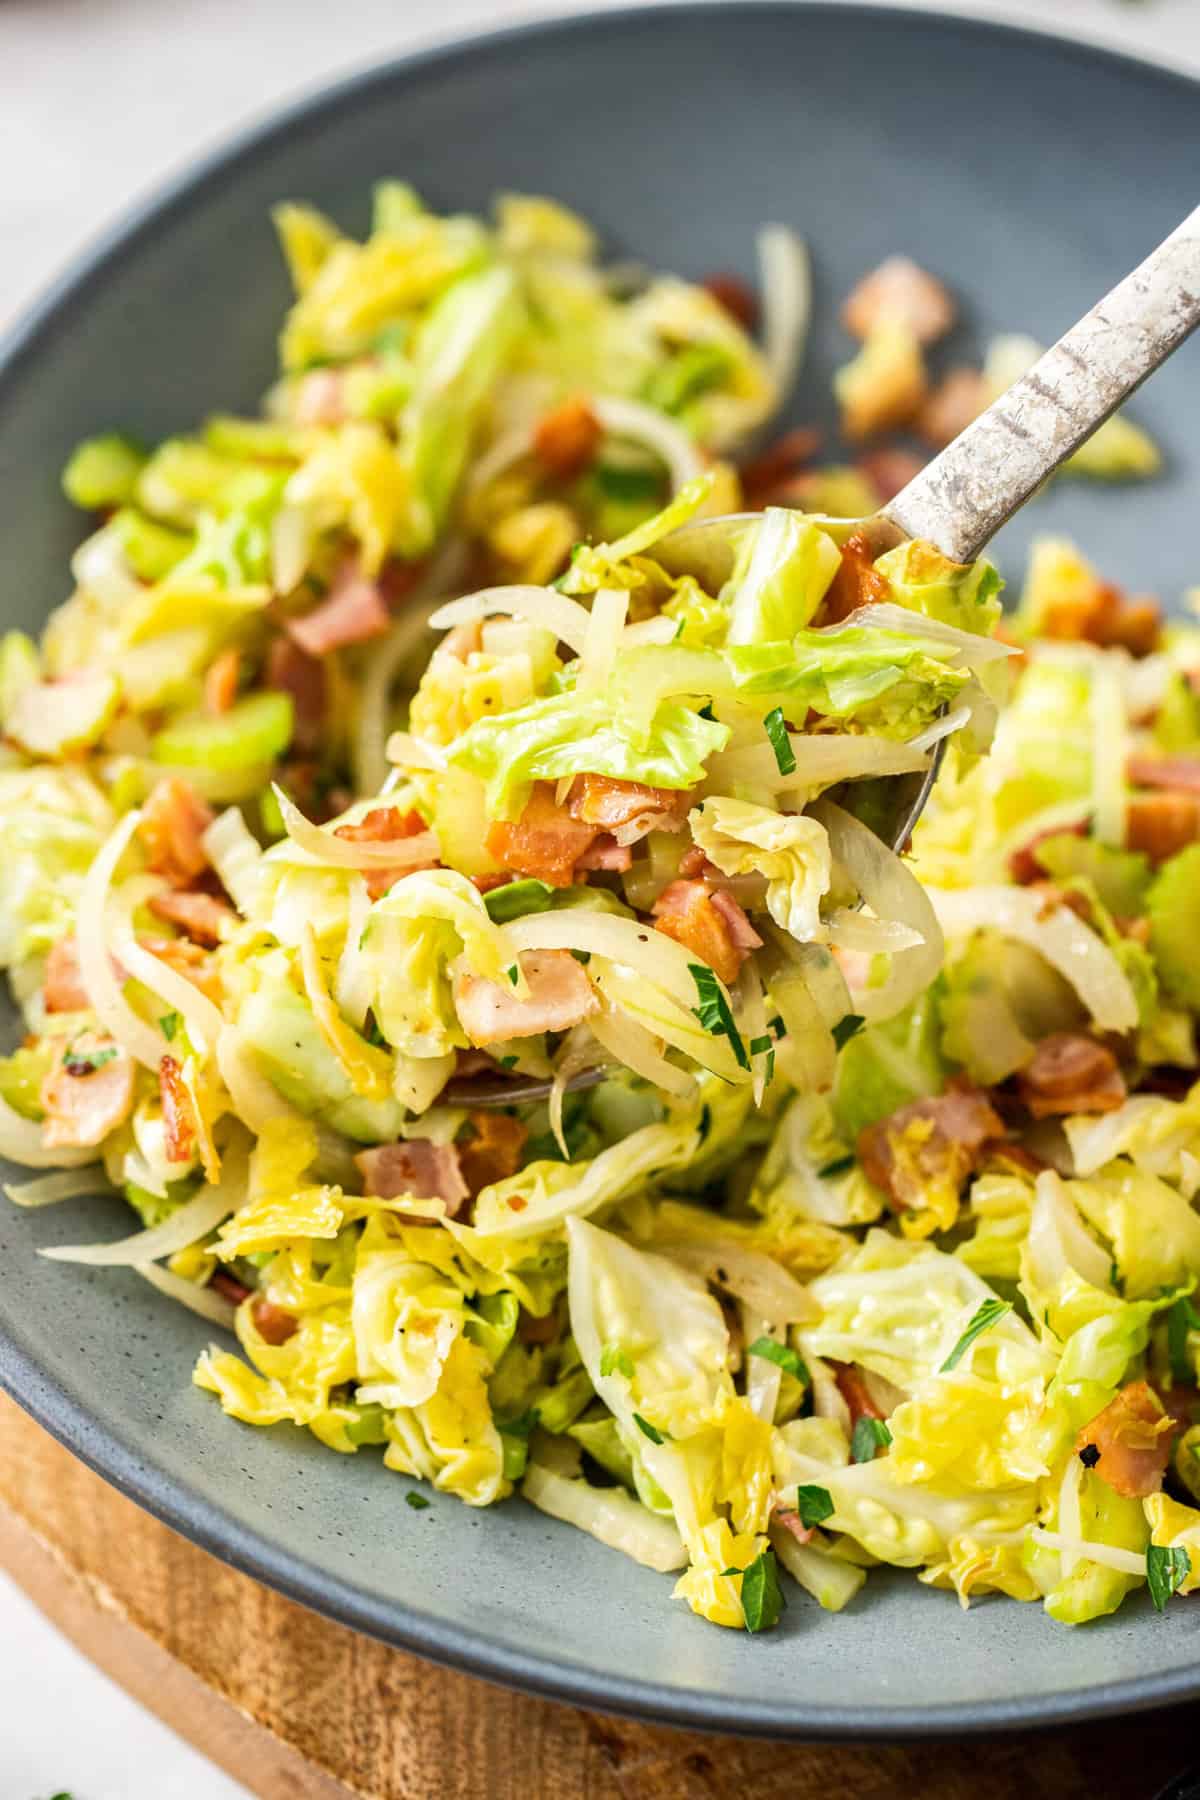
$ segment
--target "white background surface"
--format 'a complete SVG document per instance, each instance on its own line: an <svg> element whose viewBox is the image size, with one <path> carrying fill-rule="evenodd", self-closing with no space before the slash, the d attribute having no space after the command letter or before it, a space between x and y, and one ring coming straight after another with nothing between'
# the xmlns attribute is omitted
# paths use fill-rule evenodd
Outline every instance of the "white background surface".
<svg viewBox="0 0 1200 1800"><path fill-rule="evenodd" d="M61 266L134 200L276 104L341 73L439 37L554 10L585 10L581 0L563 0L555 9L513 6L506 0L322 0L3 0L0 17L0 332ZM65 1789L77 1800L235 1800L244 1793L100 1675L47 1625L13 1585L0 1576L0 1800L45 1800ZM959 0L949 10L1037 23L1169 57L1177 65L1200 69L1200 0Z"/></svg>

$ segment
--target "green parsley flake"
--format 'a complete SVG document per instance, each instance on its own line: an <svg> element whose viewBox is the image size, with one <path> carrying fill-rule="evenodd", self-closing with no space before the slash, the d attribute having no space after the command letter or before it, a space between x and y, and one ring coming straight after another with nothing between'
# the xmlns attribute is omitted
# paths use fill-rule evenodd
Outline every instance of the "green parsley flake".
<svg viewBox="0 0 1200 1800"><path fill-rule="evenodd" d="M777 1623L786 1603L779 1581L776 1560L773 1552L767 1548L742 1573L741 1597L745 1627L748 1633L757 1633L769 1629Z"/></svg>
<svg viewBox="0 0 1200 1800"><path fill-rule="evenodd" d="M990 1298L982 1302L938 1372L947 1372L954 1369L975 1340L1012 1310L1012 1303Z"/></svg>
<svg viewBox="0 0 1200 1800"><path fill-rule="evenodd" d="M599 1366L601 1377L607 1377L615 1373L623 1376L628 1380L632 1380L634 1373L632 1358L619 1345L607 1344L602 1347Z"/></svg>
<svg viewBox="0 0 1200 1800"><path fill-rule="evenodd" d="M696 985L700 1005L691 1010L702 1026L710 1035L727 1037L739 1066L748 1071L750 1063L745 1046L734 1020L727 998L714 971L705 964L689 963L688 968Z"/></svg>
<svg viewBox="0 0 1200 1800"><path fill-rule="evenodd" d="M819 1525L833 1515L835 1508L832 1497L827 1488L818 1485L800 1484L796 1491L796 1511L804 1528L811 1528Z"/></svg>
<svg viewBox="0 0 1200 1800"><path fill-rule="evenodd" d="M63 1069L67 1075L77 1078L85 1077L98 1070L116 1057L118 1053L115 1047L110 1046L105 1048L80 1054L70 1051L64 1060Z"/></svg>
<svg viewBox="0 0 1200 1800"><path fill-rule="evenodd" d="M518 984L520 977L519 966L515 963L508 967L505 971L511 983L514 987Z"/></svg>
<svg viewBox="0 0 1200 1800"><path fill-rule="evenodd" d="M430 1502L426 1497L414 1490L409 1490L405 1496L406 1504L415 1511L422 1511L429 1508Z"/></svg>
<svg viewBox="0 0 1200 1800"><path fill-rule="evenodd" d="M1178 1590L1191 1571L1191 1558L1183 1546L1160 1546L1151 1544L1146 1551L1147 1580L1152 1601L1157 1611L1163 1612L1170 1597Z"/></svg>
<svg viewBox="0 0 1200 1800"><path fill-rule="evenodd" d="M160 1029L168 1042L173 1042L181 1022L180 1014L174 1010L161 1016L158 1021Z"/></svg>
<svg viewBox="0 0 1200 1800"><path fill-rule="evenodd" d="M796 757L791 745L781 707L776 707L764 717L763 723L773 750L779 771L783 775L791 774L796 768Z"/></svg>
<svg viewBox="0 0 1200 1800"><path fill-rule="evenodd" d="M862 1415L854 1424L851 1449L854 1464L872 1461L880 1450L891 1444L892 1435L885 1421Z"/></svg>
<svg viewBox="0 0 1200 1800"><path fill-rule="evenodd" d="M764 1336L757 1339L749 1346L747 1354L771 1362L806 1386L810 1383L809 1371L801 1355L792 1348L769 1337Z"/></svg>
<svg viewBox="0 0 1200 1800"><path fill-rule="evenodd" d="M833 1179L841 1176L849 1172L855 1167L856 1159L854 1153L849 1153L826 1164L817 1171L819 1179Z"/></svg>
<svg viewBox="0 0 1200 1800"><path fill-rule="evenodd" d="M660 1446L664 1441L663 1435L639 1414L635 1412L632 1417L639 1430L653 1443Z"/></svg>
<svg viewBox="0 0 1200 1800"><path fill-rule="evenodd" d="M863 1016L850 1013L841 1019L832 1029L832 1034L836 1049L840 1050L864 1028L866 1022Z"/></svg>

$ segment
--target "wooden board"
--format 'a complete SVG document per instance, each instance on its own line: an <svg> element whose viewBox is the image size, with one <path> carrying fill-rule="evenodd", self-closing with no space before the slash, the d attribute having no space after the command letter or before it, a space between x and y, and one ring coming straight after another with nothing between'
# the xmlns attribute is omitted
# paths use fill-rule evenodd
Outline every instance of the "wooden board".
<svg viewBox="0 0 1200 1800"><path fill-rule="evenodd" d="M800 1800L1012 1800L1146 1800L1194 1754L1199 1710L1033 1736L922 1745L773 1745L645 1726L523 1696L422 1662L322 1619L218 1562L157 1522L77 1462L0 1395L0 1563L80 1648L154 1712L264 1800L552 1800Z"/></svg>

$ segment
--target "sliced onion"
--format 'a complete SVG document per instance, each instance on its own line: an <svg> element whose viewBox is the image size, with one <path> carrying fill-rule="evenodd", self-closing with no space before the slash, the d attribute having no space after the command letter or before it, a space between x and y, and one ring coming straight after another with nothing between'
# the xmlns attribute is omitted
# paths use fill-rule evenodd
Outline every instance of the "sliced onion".
<svg viewBox="0 0 1200 1800"><path fill-rule="evenodd" d="M217 1068L233 1102L233 1111L254 1135L260 1135L271 1124L282 1119L301 1120L303 1116L287 1102L265 1075L260 1072L236 1025L225 1025L215 1044Z"/></svg>
<svg viewBox="0 0 1200 1800"><path fill-rule="evenodd" d="M591 400L591 409L606 432L643 444L655 452L667 466L673 494L704 473L704 459L699 449L683 428L656 409L626 398L606 397Z"/></svg>
<svg viewBox="0 0 1200 1800"><path fill-rule="evenodd" d="M757 243L763 304L763 354L774 389L776 409L783 405L792 389L804 360L812 312L811 262L805 242L789 227L770 223L758 230Z"/></svg>
<svg viewBox="0 0 1200 1800"><path fill-rule="evenodd" d="M749 1305L770 1323L782 1326L816 1320L819 1308L792 1274L768 1256L731 1240L706 1237L703 1241L655 1239L653 1249L685 1267Z"/></svg>
<svg viewBox="0 0 1200 1800"><path fill-rule="evenodd" d="M95 1161L96 1147L48 1148L44 1145L41 1124L25 1118L0 1097L0 1156L25 1167L58 1169L78 1167Z"/></svg>
<svg viewBox="0 0 1200 1800"><path fill-rule="evenodd" d="M880 919L890 919L913 928L922 942L893 954L888 977L881 986L860 988L853 998L853 1010L871 1022L891 1018L927 989L941 966L943 948L942 933L930 899L900 857L881 842L865 825L827 798L820 799L811 810L828 831L832 853L853 882L863 900Z"/></svg>
<svg viewBox="0 0 1200 1800"><path fill-rule="evenodd" d="M135 1264L136 1273L158 1290L200 1316L232 1332L235 1328L237 1307L215 1290L178 1276L154 1263Z"/></svg>
<svg viewBox="0 0 1200 1800"><path fill-rule="evenodd" d="M969 705L962 705L952 710L907 741L907 748L914 752L925 752L930 750L941 740L954 734L970 722L973 715L973 708Z"/></svg>
<svg viewBox="0 0 1200 1800"><path fill-rule="evenodd" d="M751 1411L769 1423L773 1423L782 1382L782 1368L767 1357L747 1355L745 1363L745 1395ZM740 1319L744 1344L750 1346L765 1336L782 1345L786 1340L786 1329L776 1326L743 1302L740 1306Z"/></svg>
<svg viewBox="0 0 1200 1800"><path fill-rule="evenodd" d="M132 1266L161 1259L188 1247L209 1233L245 1201L248 1160L243 1148L227 1152L220 1182L205 1188L158 1225L112 1242L42 1248L39 1253L47 1259L98 1266Z"/></svg>
<svg viewBox="0 0 1200 1800"><path fill-rule="evenodd" d="M647 646L664 647L674 642L678 631L678 621L662 613L626 626L621 641L621 648L634 648Z"/></svg>
<svg viewBox="0 0 1200 1800"><path fill-rule="evenodd" d="M681 1099L690 1099L697 1089L695 1079L669 1061L660 1049L661 1041L635 1020L617 1008L612 1007L592 1016L588 1022L592 1035L616 1060L653 1085Z"/></svg>
<svg viewBox="0 0 1200 1800"><path fill-rule="evenodd" d="M92 862L79 893L76 931L81 981L101 1025L118 1045L144 1066L156 1072L169 1047L165 1037L139 1017L124 998L121 981L114 972L111 953L111 928L108 916L109 895L115 871L130 844L142 816L135 809L119 822Z"/></svg>
<svg viewBox="0 0 1200 1800"><path fill-rule="evenodd" d="M202 845L222 884L243 916L249 915L254 905L262 871L263 854L259 844L249 830L240 811L231 807L221 813L204 832L201 839Z"/></svg>
<svg viewBox="0 0 1200 1800"><path fill-rule="evenodd" d="M1047 1547L1071 1554L1075 1558L1090 1561L1134 1576L1144 1576L1146 1572L1146 1559L1144 1554L1136 1553L1111 1545L1079 1538L1072 1538L1056 1531L1034 1525L1029 1532L1032 1540Z"/></svg>
<svg viewBox="0 0 1200 1800"><path fill-rule="evenodd" d="M34 1209L56 1204L76 1197L116 1192L101 1163L94 1163L78 1169L61 1169L30 1181L17 1184L5 1184L3 1190L8 1199L21 1208Z"/></svg>
<svg viewBox="0 0 1200 1800"><path fill-rule="evenodd" d="M932 901L944 932L957 939L987 927L1029 945L1065 977L1102 1031L1127 1032L1139 1021L1135 994L1117 958L1096 933L1066 905L1048 906L1045 896L1023 888L992 885L959 890L932 890Z"/></svg>
<svg viewBox="0 0 1200 1800"><path fill-rule="evenodd" d="M773 1059L769 1053L773 1042L769 1031L762 982L753 957L746 959L739 972L733 992L736 1019L751 1059L753 1103L757 1107L761 1107L765 1092L768 1068L773 1066ZM751 1049L754 1044L761 1045L767 1039L767 1053Z"/></svg>
<svg viewBox="0 0 1200 1800"><path fill-rule="evenodd" d="M433 831L425 831L411 837L383 842L360 842L338 837L333 832L309 821L278 786L273 786L289 839L321 863L342 869L409 868L437 859L439 846Z"/></svg>
<svg viewBox="0 0 1200 1800"><path fill-rule="evenodd" d="M431 616L430 625L437 630L446 630L498 614L521 617L552 632L557 640L564 642L577 654L581 654L586 642L589 619L588 610L567 596L549 588L532 586L509 586L486 589L440 606Z"/></svg>
<svg viewBox="0 0 1200 1800"><path fill-rule="evenodd" d="M606 1060L604 1048L590 1031L586 1023L572 1028L555 1058L553 1079L548 1100L548 1114L551 1130L566 1163L572 1160L564 1134L563 1105L569 1082L583 1071L604 1064Z"/></svg>
<svg viewBox="0 0 1200 1800"><path fill-rule="evenodd" d="M502 928L515 954L528 950L549 949L579 950L625 965L690 1008L696 1000L696 984L688 966L702 959L646 923L580 908L571 908L556 912L525 915ZM728 999L728 990L718 981L719 991Z"/></svg>
<svg viewBox="0 0 1200 1800"><path fill-rule="evenodd" d="M927 639L956 654L952 658L942 654L941 661L953 661L961 667L979 667L1020 654L1017 648L998 639L964 631L891 602L876 602L860 607L836 625L826 628L825 635L830 637L855 628L879 629Z"/></svg>
<svg viewBox="0 0 1200 1800"><path fill-rule="evenodd" d="M386 741L385 755L388 762L410 768L440 773L445 772L448 765L443 748L407 731L395 731Z"/></svg>
<svg viewBox="0 0 1200 1800"><path fill-rule="evenodd" d="M147 890L158 891L162 884L152 878L134 878L122 886L115 898L112 951L128 975L139 982L183 1019L190 1041L202 1055L210 1055L224 1023L220 1010L188 979L138 942L128 924L130 913L145 900ZM165 1038L158 1057L170 1053Z"/></svg>
<svg viewBox="0 0 1200 1800"><path fill-rule="evenodd" d="M781 773L773 746L763 742L717 753L709 760L705 785L706 792L727 793L736 785L748 785L774 792L796 789L818 789L844 780L922 772L929 767L923 746L855 734L815 734L791 733L788 738L796 764L792 771Z"/></svg>
<svg viewBox="0 0 1200 1800"><path fill-rule="evenodd" d="M833 1374L825 1361L805 1348L805 1361L811 1377L813 1394L813 1410L816 1416L832 1419L840 1426L849 1441L852 1430L852 1421L850 1411Z"/></svg>
<svg viewBox="0 0 1200 1800"><path fill-rule="evenodd" d="M384 642L373 645L367 661L360 694L354 753L355 778L360 794L378 794L388 774L386 748L391 692L404 665L430 630L429 618L444 596L454 594L467 564L467 544L460 535L449 539L403 602L403 609Z"/></svg>
<svg viewBox="0 0 1200 1800"><path fill-rule="evenodd" d="M622 640L629 604L629 590L600 589L595 595L589 615L588 629L578 671L576 693L579 699L593 698L603 692Z"/></svg>
<svg viewBox="0 0 1200 1800"><path fill-rule="evenodd" d="M375 972L372 962L362 953L361 941L370 913L371 902L367 885L361 877L354 876L350 879L345 939L335 978L334 993L338 1008L356 1029L361 1030L374 992Z"/></svg>
<svg viewBox="0 0 1200 1800"><path fill-rule="evenodd" d="M885 953L892 954L909 949L924 942L920 933L897 921L873 918L849 908L837 909L827 923L827 941L840 948L870 955Z"/></svg>

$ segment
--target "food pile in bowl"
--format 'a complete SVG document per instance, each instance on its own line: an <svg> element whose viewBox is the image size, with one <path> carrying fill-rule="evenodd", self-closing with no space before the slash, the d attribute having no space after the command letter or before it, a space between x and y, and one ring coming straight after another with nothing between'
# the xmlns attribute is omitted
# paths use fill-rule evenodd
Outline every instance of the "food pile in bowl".
<svg viewBox="0 0 1200 1800"><path fill-rule="evenodd" d="M835 381L848 460L823 463L815 431L771 432L801 366L810 310L807 250L789 229L763 228L761 294L721 273L699 283L602 262L587 224L549 199L503 196L492 221L435 215L402 183L384 182L365 243L300 205L276 213L297 296L280 330L280 375L256 418L221 415L150 450L115 432L80 445L63 476L68 496L94 518L39 645L13 631L0 643L0 944L27 1035L0 1064L0 1152L37 1173L6 1191L22 1207L108 1192L134 1211L126 1235L43 1254L137 1273L229 1332L199 1355L194 1381L243 1424L304 1426L334 1452L381 1454L410 1506L430 1504L416 1481L480 1507L513 1493L660 1572L702 1618L755 1633L776 1623L792 1582L837 1612L882 1562L968 1597L996 1589L1080 1624L1146 1586L1156 1606L1200 1583L1200 1312L1200 1085L1193 1091L1200 988L1200 632L1115 589L1066 541L1038 541L1017 608L1002 619L999 574L913 541L875 557L859 524L1039 354L1026 338L997 339L981 368L940 367L956 304L941 282L898 256L863 278L843 310L853 351ZM1115 417L1074 457L1063 478L1151 478L1159 452L1136 423ZM737 512L721 584L680 572L671 534ZM887 842L887 782L920 777L944 749L945 768L910 846Z"/></svg>

